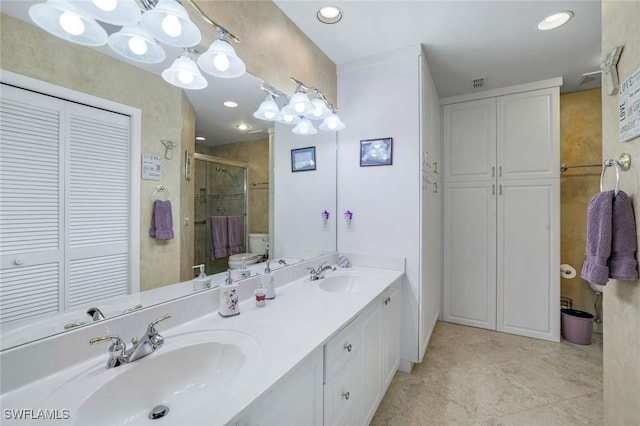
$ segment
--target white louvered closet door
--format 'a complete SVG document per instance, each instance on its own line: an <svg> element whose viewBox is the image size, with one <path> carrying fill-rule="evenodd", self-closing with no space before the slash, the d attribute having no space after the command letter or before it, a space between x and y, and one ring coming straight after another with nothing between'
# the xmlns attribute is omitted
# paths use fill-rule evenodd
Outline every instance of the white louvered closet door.
<svg viewBox="0 0 640 426"><path fill-rule="evenodd" d="M129 160L129 117L73 103L2 84L0 116L0 286L0 323L4 324L19 320L53 313L127 293L128 274Z"/></svg>
<svg viewBox="0 0 640 426"><path fill-rule="evenodd" d="M70 308L79 307L126 293L128 288L128 258L129 176L129 117L122 115L77 104L68 103L66 118L66 143L68 164L66 168L67 220L66 224L67 284L66 306Z"/></svg>
<svg viewBox="0 0 640 426"><path fill-rule="evenodd" d="M60 125L64 109L64 101L3 85L0 100L0 283L0 323L6 323L26 318L58 312L63 304L63 294L58 290L64 274L63 255L63 237L61 233L64 214L62 198L63 194L63 177L61 173L64 168L61 143L63 131Z"/></svg>

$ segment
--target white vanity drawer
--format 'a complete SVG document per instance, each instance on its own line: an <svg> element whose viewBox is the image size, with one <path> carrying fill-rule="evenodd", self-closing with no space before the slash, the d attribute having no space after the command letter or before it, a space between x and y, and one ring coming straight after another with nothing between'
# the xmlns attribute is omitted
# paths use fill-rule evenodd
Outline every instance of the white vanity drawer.
<svg viewBox="0 0 640 426"><path fill-rule="evenodd" d="M358 352L361 345L361 336L359 324L356 318L347 325L325 344L324 350L325 360L325 370L324 382L327 383L343 365L351 359L355 357Z"/></svg>

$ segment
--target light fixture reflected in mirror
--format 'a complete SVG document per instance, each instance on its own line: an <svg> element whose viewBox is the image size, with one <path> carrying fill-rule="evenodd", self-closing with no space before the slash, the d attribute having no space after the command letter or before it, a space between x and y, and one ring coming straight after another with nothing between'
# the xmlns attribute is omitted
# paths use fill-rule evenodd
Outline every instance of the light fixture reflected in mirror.
<svg viewBox="0 0 640 426"><path fill-rule="evenodd" d="M141 17L141 10L134 0L80 0L73 2L77 7L87 12L100 21L114 25L123 26L132 25L138 23Z"/></svg>
<svg viewBox="0 0 640 426"><path fill-rule="evenodd" d="M319 129L325 131L338 131L343 129L346 127L339 117L336 113L332 112L319 126Z"/></svg>
<svg viewBox="0 0 640 426"><path fill-rule="evenodd" d="M270 92L266 98L261 104L258 109L258 110L253 113L254 117L262 120L271 121L276 121L280 116L280 110L274 99L272 94Z"/></svg>
<svg viewBox="0 0 640 426"><path fill-rule="evenodd" d="M121 30L109 36L108 43L111 48L117 53L131 60L146 63L158 63L163 61L166 57L164 50L160 47L150 34L142 28L140 24L124 26Z"/></svg>
<svg viewBox="0 0 640 426"><path fill-rule="evenodd" d="M87 46L98 46L103 45L107 42L108 36L105 30L97 23L95 19L85 12L75 7L69 2L65 0L47 0L47 2L33 5L29 9L29 16L39 27L55 36L71 42Z"/></svg>
<svg viewBox="0 0 640 426"><path fill-rule="evenodd" d="M189 47L197 45L201 40L201 33L197 26L190 20L186 11L183 6L173 0L159 0L156 6L152 9L147 11L142 15L141 22L142 26L154 36L159 41L168 45L178 47Z"/></svg>
<svg viewBox="0 0 640 426"><path fill-rule="evenodd" d="M170 68L165 70L161 74L164 80L173 85L186 89L191 89L195 90L207 87L208 83L198 68L195 62L185 53L175 60Z"/></svg>
<svg viewBox="0 0 640 426"><path fill-rule="evenodd" d="M302 91L301 87L299 86L296 92L292 95L288 104L285 108L285 111L290 114L301 115L305 115L311 113L314 109L313 105L309 99L306 93Z"/></svg>
<svg viewBox="0 0 640 426"><path fill-rule="evenodd" d="M299 135L312 135L317 133L317 129L313 125L313 124L310 120L306 118L302 118L298 124L293 128L292 132Z"/></svg>
<svg viewBox="0 0 640 426"><path fill-rule="evenodd" d="M227 78L234 78L243 75L246 71L246 67L243 61L237 55L234 49L230 44L228 40L228 33L219 27L220 37L211 44L206 52L200 55L198 59L198 64L204 72L216 77Z"/></svg>

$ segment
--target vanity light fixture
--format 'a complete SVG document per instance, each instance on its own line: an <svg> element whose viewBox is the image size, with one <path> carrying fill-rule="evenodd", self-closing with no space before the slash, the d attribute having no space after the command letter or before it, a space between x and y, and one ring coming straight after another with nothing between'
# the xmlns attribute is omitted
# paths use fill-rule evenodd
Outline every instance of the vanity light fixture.
<svg viewBox="0 0 640 426"><path fill-rule="evenodd" d="M201 34L199 29L190 19L184 7L175 0L159 0L153 9L148 10L142 15L141 22L142 26L150 32L156 39L165 44L177 47L189 47L197 45L201 40Z"/></svg>
<svg viewBox="0 0 640 426"><path fill-rule="evenodd" d="M571 19L574 15L572 11L564 11L548 16L538 23L537 28L542 31L549 30L557 28L566 23Z"/></svg>
<svg viewBox="0 0 640 426"><path fill-rule="evenodd" d="M322 93L317 89L315 89L316 96L311 102L314 108L310 112L306 114L306 117L313 120L322 120L328 117L332 112L328 106L328 102Z"/></svg>
<svg viewBox="0 0 640 426"><path fill-rule="evenodd" d="M317 15L317 19L321 22L327 24L334 24L340 21L343 17L343 13L341 9L335 6L325 6L318 10Z"/></svg>
<svg viewBox="0 0 640 426"><path fill-rule="evenodd" d="M117 53L126 58L134 61L146 63L158 63L164 61L166 57L165 52L148 32L138 23L137 24L125 26L119 31L110 35L108 41L109 46Z"/></svg>
<svg viewBox="0 0 640 426"><path fill-rule="evenodd" d="M206 52L200 55L198 59L198 63L202 70L207 73L214 76L224 78L235 78L243 75L246 71L246 67L243 61L239 58L234 49L229 42L229 36L228 32L220 27L217 28L221 36L211 44Z"/></svg>
<svg viewBox="0 0 640 426"><path fill-rule="evenodd" d="M317 133L317 129L313 125L313 124L310 120L306 118L302 118L298 124L293 128L292 132L299 135L312 135Z"/></svg>
<svg viewBox="0 0 640 426"><path fill-rule="evenodd" d="M226 107L230 108L234 108L238 107L238 103L237 103L233 101L226 101L222 104Z"/></svg>
<svg viewBox="0 0 640 426"><path fill-rule="evenodd" d="M334 110L319 126L319 129L325 131L338 131L343 129L346 127Z"/></svg>
<svg viewBox="0 0 640 426"><path fill-rule="evenodd" d="M161 75L164 80L173 85L186 89L202 89L208 86L208 82L202 75L196 64L190 56L185 53L175 60L171 66L171 67L163 71Z"/></svg>
<svg viewBox="0 0 640 426"><path fill-rule="evenodd" d="M46 3L35 4L29 8L29 16L39 27L53 35L71 42L87 46L98 46L103 45L107 42L108 36L106 32L91 15L75 7L69 2L65 0L47 0Z"/></svg>
<svg viewBox="0 0 640 426"><path fill-rule="evenodd" d="M75 5L87 12L100 21L114 25L123 26L132 25L138 23L141 18L141 11L134 0L94 0L76 1Z"/></svg>
<svg viewBox="0 0 640 426"><path fill-rule="evenodd" d="M268 92L268 94L264 101L260 105L257 111L252 114L256 118L267 121L276 121L280 116L280 110L274 99L272 94Z"/></svg>
<svg viewBox="0 0 640 426"><path fill-rule="evenodd" d="M275 120L278 122L284 124L298 124L301 120L300 116L296 115L297 114L292 114L286 111L286 106L281 109L279 119Z"/></svg>

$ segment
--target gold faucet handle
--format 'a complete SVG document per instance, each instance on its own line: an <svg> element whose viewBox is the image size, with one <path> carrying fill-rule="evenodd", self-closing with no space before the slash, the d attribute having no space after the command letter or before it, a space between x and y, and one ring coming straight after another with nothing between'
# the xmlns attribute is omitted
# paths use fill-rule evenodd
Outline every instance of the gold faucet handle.
<svg viewBox="0 0 640 426"><path fill-rule="evenodd" d="M110 335L106 336L98 337L90 339L89 344L92 345L108 342L113 342L109 350L123 350L126 348L126 344L124 342L119 336L115 335Z"/></svg>
<svg viewBox="0 0 640 426"><path fill-rule="evenodd" d="M171 318L171 317L172 316L167 314L156 320L151 322L148 327L148 331L147 332L148 334L153 333L157 333L156 329L155 331L155 326L161 322Z"/></svg>
<svg viewBox="0 0 640 426"><path fill-rule="evenodd" d="M71 323L64 325L64 329L66 330L81 326L87 324L87 322L79 322L75 323Z"/></svg>

